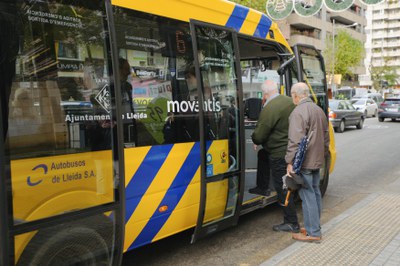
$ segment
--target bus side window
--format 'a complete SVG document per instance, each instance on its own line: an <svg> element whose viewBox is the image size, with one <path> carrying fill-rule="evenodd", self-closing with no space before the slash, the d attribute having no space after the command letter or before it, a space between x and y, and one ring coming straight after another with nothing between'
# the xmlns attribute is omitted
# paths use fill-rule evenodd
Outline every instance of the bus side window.
<svg viewBox="0 0 400 266"><path fill-rule="evenodd" d="M136 136L135 147L148 146L195 141L199 141L198 132L198 114L196 81L193 64L193 52L191 42L189 24L184 22L159 17L156 21L153 16L131 10L120 8L116 8L123 16L116 16L117 46L119 50L119 56L127 60L131 68L128 80L132 86L131 98L133 103L131 112L135 122ZM191 65L193 69L193 77L189 80L186 75ZM129 131L124 131L124 137L125 141L129 140ZM129 39L135 42L125 42Z"/></svg>

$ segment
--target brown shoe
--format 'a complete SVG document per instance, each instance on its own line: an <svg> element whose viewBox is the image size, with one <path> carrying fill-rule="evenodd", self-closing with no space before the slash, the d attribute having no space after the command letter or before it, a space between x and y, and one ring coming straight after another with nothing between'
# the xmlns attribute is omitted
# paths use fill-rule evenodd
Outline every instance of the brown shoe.
<svg viewBox="0 0 400 266"><path fill-rule="evenodd" d="M293 239L298 241L307 242L320 243L321 239L321 237L317 237L306 235L305 235L302 233L293 233L292 236Z"/></svg>
<svg viewBox="0 0 400 266"><path fill-rule="evenodd" d="M304 235L307 235L307 232L305 228L303 227L300 228L300 233Z"/></svg>

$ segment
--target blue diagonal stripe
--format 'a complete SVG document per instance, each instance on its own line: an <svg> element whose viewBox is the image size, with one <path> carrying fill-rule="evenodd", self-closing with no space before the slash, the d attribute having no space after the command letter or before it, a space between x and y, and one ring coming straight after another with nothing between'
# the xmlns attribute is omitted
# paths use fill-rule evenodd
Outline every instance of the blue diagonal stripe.
<svg viewBox="0 0 400 266"><path fill-rule="evenodd" d="M174 210L181 199L188 186L192 180L200 164L200 145L197 141L193 147L190 152L181 168L173 182L164 197L160 204L145 227L138 236L129 248L132 249L150 243L164 225ZM161 213L157 210L162 206L168 206L168 211L164 213ZM206 145L207 152L212 142L208 141Z"/></svg>
<svg viewBox="0 0 400 266"><path fill-rule="evenodd" d="M233 11L226 24L227 28L228 27L234 28L238 33L241 28L246 17L249 11L249 8L240 5L236 5Z"/></svg>
<svg viewBox="0 0 400 266"><path fill-rule="evenodd" d="M127 222L130 218L133 213L150 185L161 167L167 157L173 146L172 144L170 145L160 145L154 146L150 149L145 158L131 180L126 188L126 197L127 201L126 208L126 215L125 222Z"/></svg>
<svg viewBox="0 0 400 266"><path fill-rule="evenodd" d="M268 33L271 26L272 21L264 14L262 14L262 15L259 22L257 27L253 35L253 36L265 39Z"/></svg>

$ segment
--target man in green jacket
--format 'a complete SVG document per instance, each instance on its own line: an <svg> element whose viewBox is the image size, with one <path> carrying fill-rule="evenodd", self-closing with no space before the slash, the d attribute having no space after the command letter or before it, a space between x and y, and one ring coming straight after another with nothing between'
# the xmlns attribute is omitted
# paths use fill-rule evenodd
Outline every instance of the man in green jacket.
<svg viewBox="0 0 400 266"><path fill-rule="evenodd" d="M274 187L278 195L278 201L282 206L286 198L282 187L283 185L282 176L286 175L286 163L285 158L288 142L288 136L289 116L295 107L290 97L279 94L277 83L271 80L267 80L262 84L262 89L266 102L261 112L255 129L252 135L253 144L262 145L267 155L269 166L273 180ZM284 223L272 226L274 231L281 231L298 233L300 229L293 199L291 198L287 207L283 207L284 217ZM270 177L267 172L266 176Z"/></svg>

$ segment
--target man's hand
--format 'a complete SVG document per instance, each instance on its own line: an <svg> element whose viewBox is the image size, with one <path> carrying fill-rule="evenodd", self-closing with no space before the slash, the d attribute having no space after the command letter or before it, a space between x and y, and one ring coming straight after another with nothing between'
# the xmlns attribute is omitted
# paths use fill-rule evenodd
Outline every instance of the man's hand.
<svg viewBox="0 0 400 266"><path fill-rule="evenodd" d="M287 167L287 175L291 177L291 173L293 173L293 165L292 164L288 164Z"/></svg>

